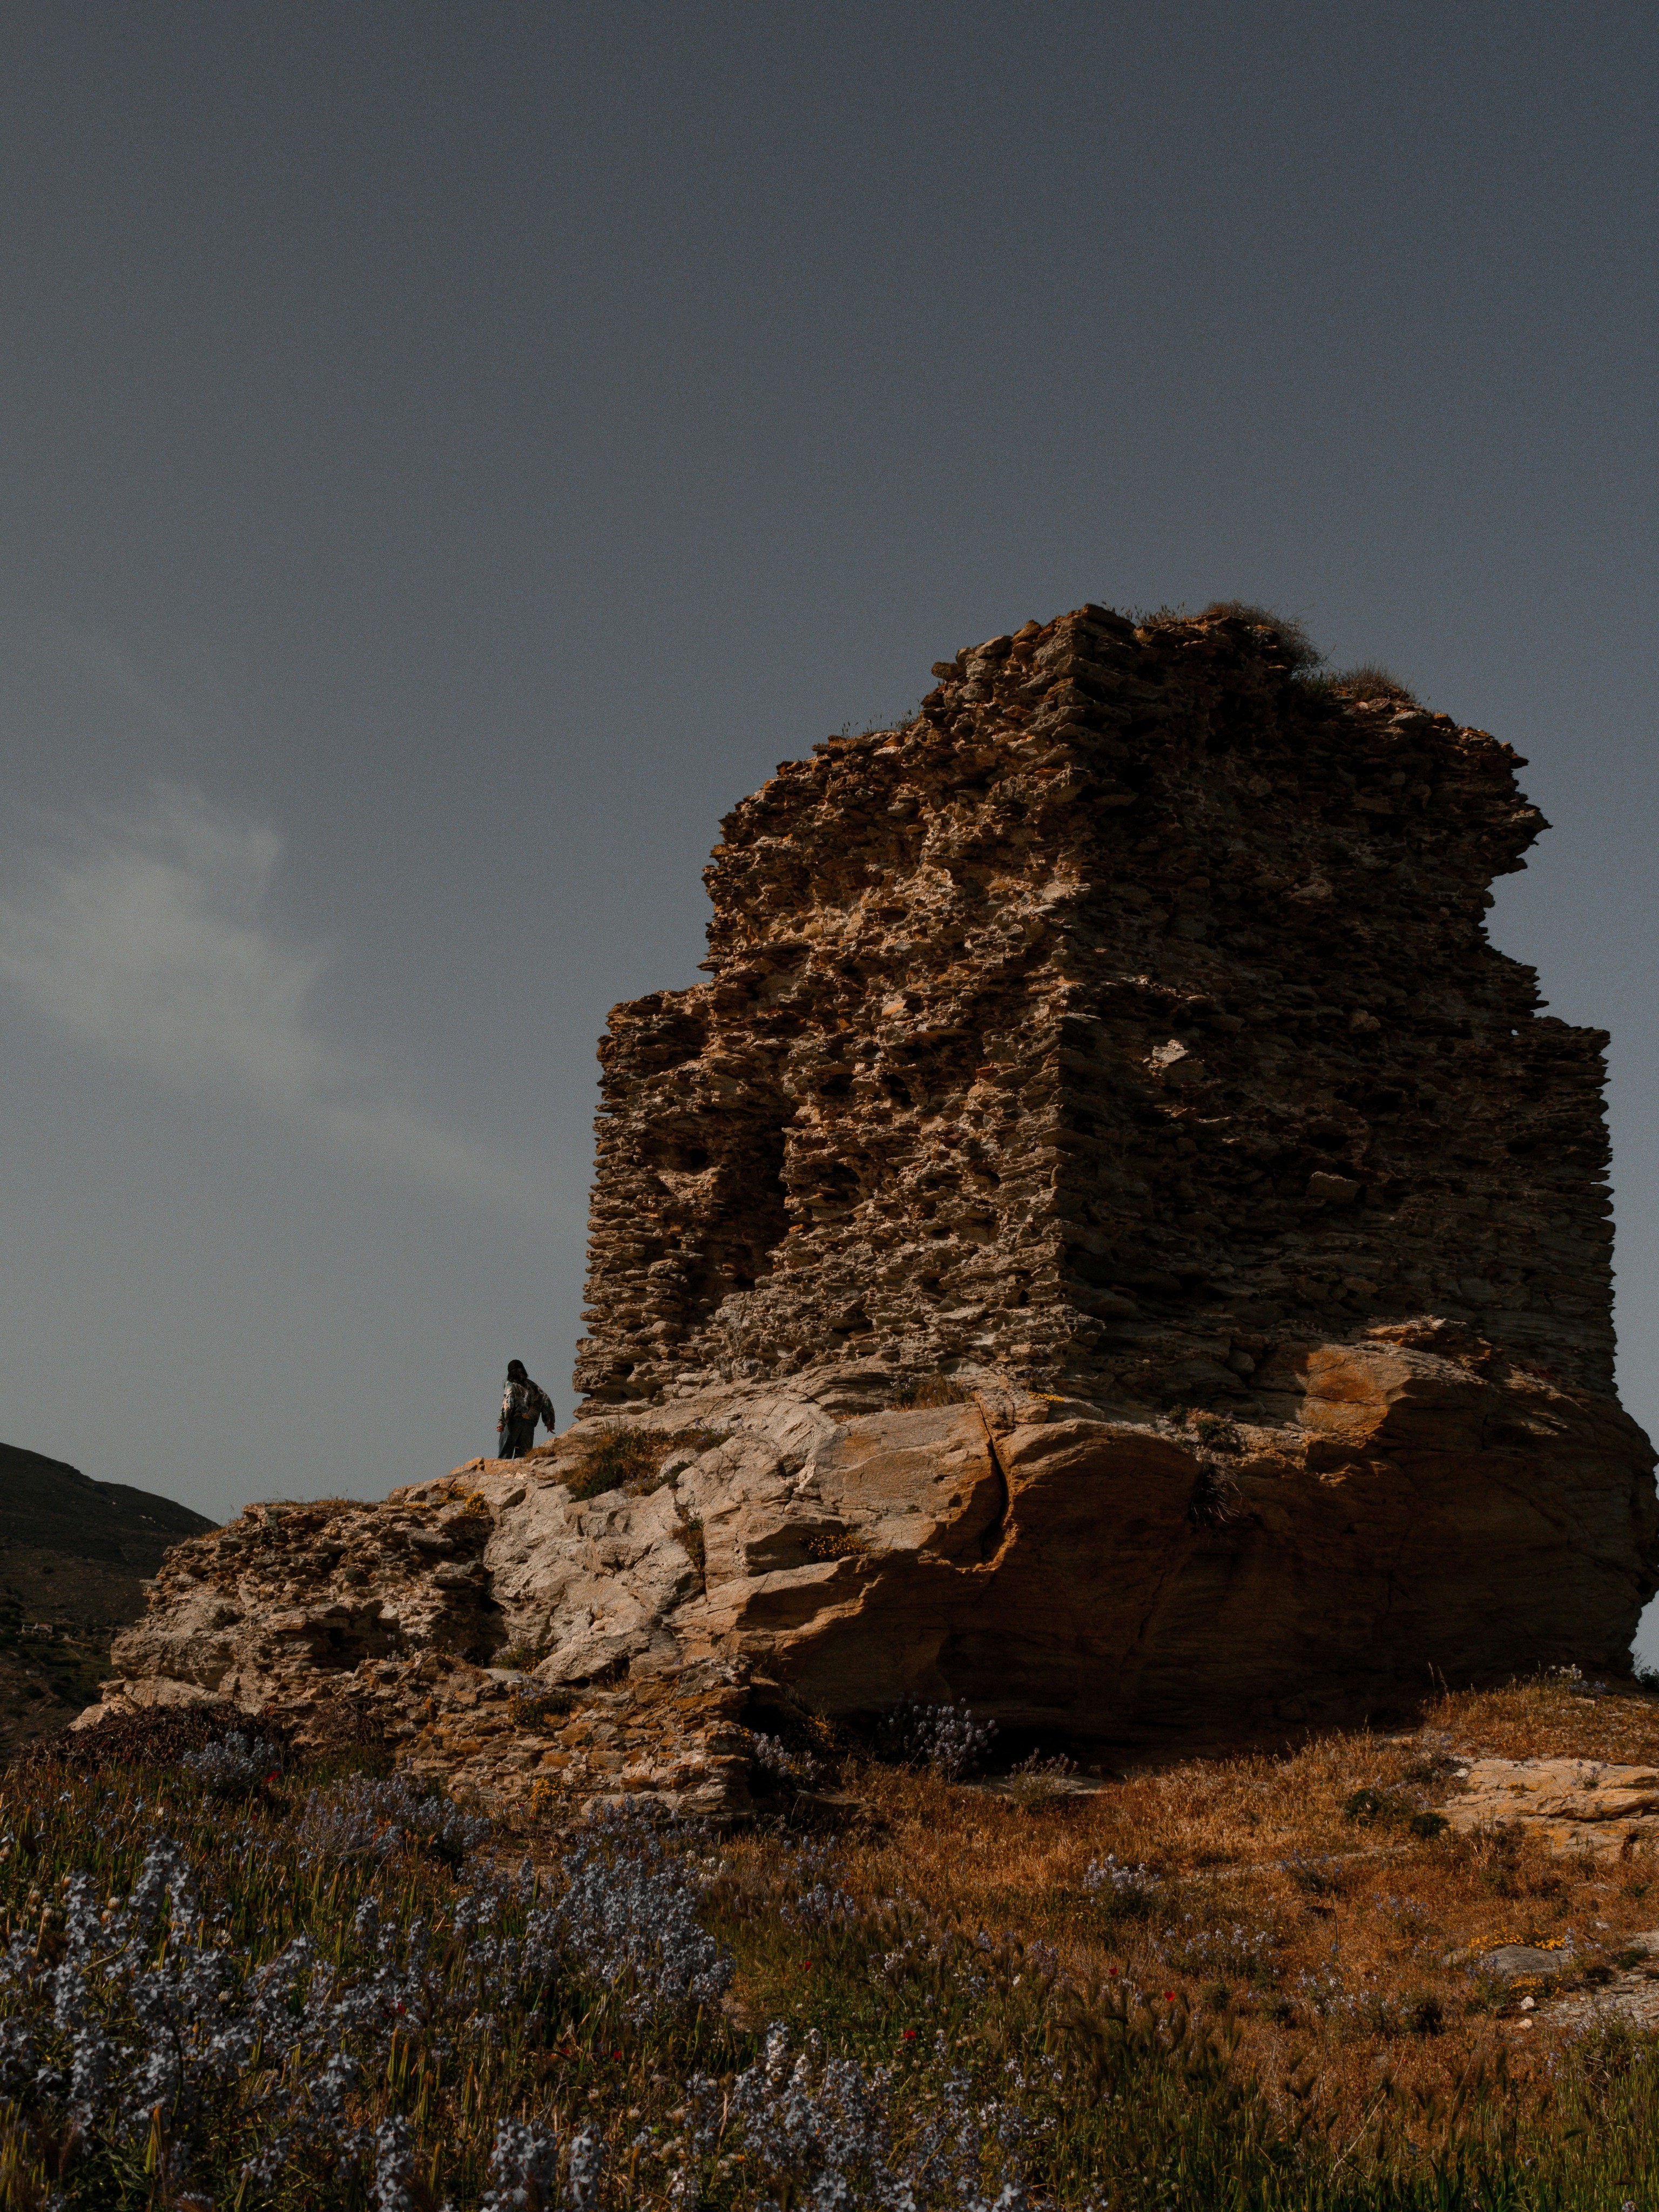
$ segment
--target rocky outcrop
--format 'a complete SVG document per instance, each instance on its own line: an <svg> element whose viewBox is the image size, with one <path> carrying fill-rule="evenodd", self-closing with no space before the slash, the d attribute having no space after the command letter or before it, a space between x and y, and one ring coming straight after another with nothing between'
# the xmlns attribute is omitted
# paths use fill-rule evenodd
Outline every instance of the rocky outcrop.
<svg viewBox="0 0 1659 2212"><path fill-rule="evenodd" d="M264 1508L172 1553L145 1622L119 1642L106 1709L185 1697L295 1711L355 1698L422 1760L487 1790L548 1803L629 1788L708 1810L745 1802L744 1729L871 1716L902 1696L966 1699L1020 1740L1114 1749L1200 1744L1401 1708L1435 1684L1487 1683L1546 1664L1624 1665L1659 1538L1649 1444L1613 1400L1600 1036L1541 1015L1531 975L1486 943L1487 888L1537 831L1507 746L1404 702L1321 693L1271 625L1231 612L1137 628L1093 606L960 654L906 727L826 744L735 810L714 859L708 984L617 1008L605 1046L583 1417L527 1462L483 1462L373 1506ZM597 1494L594 1450L617 1431L622 1484Z"/></svg>
<svg viewBox="0 0 1659 2212"><path fill-rule="evenodd" d="M525 1462L481 1462L377 1504L253 1509L228 1529L176 1548L155 1588L149 1620L119 1639L105 1707L211 1697L293 1716L347 1697L370 1702L416 1759L497 1794L551 1802L629 1788L707 1809L744 1802L744 1728L768 1728L771 1707L860 1722L909 1693L929 1702L965 1698L1015 1742L1056 1739L1097 1753L1209 1743L1402 1708L1434 1686L1496 1680L1547 1663L1620 1664L1656 1530L1646 1447L1632 1423L1594 1394L1539 1376L1447 1325L1398 1327L1282 1353L1261 1385L1271 1419L1123 1419L1091 1403L990 1385L955 1403L894 1408L896 1373L850 1362L776 1384L730 1384L603 1425L580 1424ZM613 1429L655 1441L654 1464L629 1486L577 1497L596 1442ZM523 1698L575 1700L557 1741L515 1722Z"/></svg>
<svg viewBox="0 0 1659 2212"><path fill-rule="evenodd" d="M1235 615L1143 625L1088 607L960 653L907 726L820 744L729 815L710 870L709 982L615 1008L605 1042L582 1386L604 1407L853 1355L917 1371L965 1364L1102 1401L1251 1405L1275 1348L1429 1313L1601 1393L1610 1391L1613 1348L1601 1034L1542 1014L1532 972L1492 949L1482 927L1493 876L1516 868L1543 822L1516 787L1516 754L1491 736L1391 697L1347 699L1310 685L1278 631Z"/></svg>
<svg viewBox="0 0 1659 2212"><path fill-rule="evenodd" d="M1540 1842L1548 1849L1612 1858L1647 1857L1659 1832L1659 1773L1650 1768L1580 1759L1542 1759L1520 1760L1474 1759L1459 1777L1464 1787L1447 1805L1449 1824L1464 1834L1508 1828Z"/></svg>

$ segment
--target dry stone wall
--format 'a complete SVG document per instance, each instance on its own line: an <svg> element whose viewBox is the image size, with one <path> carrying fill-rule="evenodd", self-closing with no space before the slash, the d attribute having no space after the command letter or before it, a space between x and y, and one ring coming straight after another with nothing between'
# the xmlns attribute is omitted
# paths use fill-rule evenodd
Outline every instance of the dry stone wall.
<svg viewBox="0 0 1659 2212"><path fill-rule="evenodd" d="M605 1042L586 1336L576 1369L592 1413L851 1357L905 1370L993 1371L1106 1404L1207 1404L1273 1417L1284 1347L1431 1315L1599 1393L1611 1391L1613 1342L1601 1034L1543 1014L1533 972L1493 949L1482 927L1494 877L1516 868L1543 822L1516 787L1517 755L1489 734L1392 698L1355 702L1310 685L1280 632L1234 615L1142 625L1089 605L958 653L907 726L820 744L733 810L713 859L708 984L617 1006Z"/></svg>

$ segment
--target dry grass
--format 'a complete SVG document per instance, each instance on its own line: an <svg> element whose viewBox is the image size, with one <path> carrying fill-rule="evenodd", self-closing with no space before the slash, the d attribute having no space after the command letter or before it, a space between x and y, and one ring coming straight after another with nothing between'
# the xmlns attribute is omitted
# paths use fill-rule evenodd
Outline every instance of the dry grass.
<svg viewBox="0 0 1659 2212"><path fill-rule="evenodd" d="M902 1381L893 1392L888 1403L896 1410L934 1407L969 1401L974 1394L969 1387L957 1378L941 1371Z"/></svg>
<svg viewBox="0 0 1659 2212"><path fill-rule="evenodd" d="M1392 672L1375 664L1363 664L1351 669L1322 673L1311 678L1311 688L1354 701L1382 700L1413 708L1420 704L1416 694Z"/></svg>
<svg viewBox="0 0 1659 2212"><path fill-rule="evenodd" d="M1483 1757L1523 1758L1569 1757L1622 1764L1659 1763L1659 1697L1645 1690L1604 1695L1587 1686L1557 1678L1449 1697L1425 1716L1425 1727L1443 1731L1457 1749Z"/></svg>
<svg viewBox="0 0 1659 2212"><path fill-rule="evenodd" d="M875 1816L872 1830L844 1842L839 1881L864 1902L908 1896L942 1925L1056 1949L1062 1974L1082 1984L1125 1989L1159 2008L1174 2004L1215 2036L1281 2109L1341 2141L1407 2112L1419 2140L1455 2125L1477 2091L1487 2113L1534 2119L1552 2090L1547 2008L1527 2026L1520 1986L1507 1993L1480 1978L1477 1954L1504 1941L1574 1947L1576 1978L1617 1958L1633 1935L1659 1923L1659 1865L1557 1857L1513 1832L1417 1834L1455 1787L1453 1755L1560 1756L1633 1763L1659 1756L1659 1699L1634 1689L1592 1698L1558 1682L1533 1682L1439 1700L1412 1735L1333 1735L1285 1755L1195 1760L1119 1780L1088 1796L1017 1802L989 1791L867 1764L847 1778ZM1086 1889L1089 1867L1108 1856L1158 1878L1142 1890ZM757 1835L731 1847L760 1877L776 1842ZM781 1993L756 1986L738 1995L762 2010Z"/></svg>
<svg viewBox="0 0 1659 2212"><path fill-rule="evenodd" d="M1237 620L1252 627L1268 629L1275 634L1285 664L1295 672L1319 666L1322 658L1302 621L1253 603L1235 599L1213 601L1201 610L1196 619L1202 622L1221 619Z"/></svg>
<svg viewBox="0 0 1659 2212"><path fill-rule="evenodd" d="M725 1441L725 1432L690 1429L665 1433L633 1428L613 1428L602 1432L586 1445L574 1468L562 1477L573 1498L582 1501L618 1489L631 1496L642 1496L660 1486L667 1462L677 1455L699 1455Z"/></svg>

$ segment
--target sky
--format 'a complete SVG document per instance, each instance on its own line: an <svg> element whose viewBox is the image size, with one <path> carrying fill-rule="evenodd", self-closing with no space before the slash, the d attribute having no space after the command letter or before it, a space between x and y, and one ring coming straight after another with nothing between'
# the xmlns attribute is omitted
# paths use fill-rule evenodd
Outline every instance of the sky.
<svg viewBox="0 0 1659 2212"><path fill-rule="evenodd" d="M506 1358L521 1356L569 1415L599 1033L614 1001L695 981L707 911L699 875L723 811L823 735L905 712L959 646L1094 599L1131 610L1238 596L1299 617L1335 664L1380 660L1437 707L1513 742L1553 830L1492 910L1493 940L1537 967L1555 1012L1610 1029L1622 1390L1636 1417L1659 1429L1658 1022L1649 979L1659 908L1654 234L1659 17L1637 6L1227 4L447 5L13 4L0 20L0 1435L222 1517L252 1498L380 1493L487 1447Z"/></svg>

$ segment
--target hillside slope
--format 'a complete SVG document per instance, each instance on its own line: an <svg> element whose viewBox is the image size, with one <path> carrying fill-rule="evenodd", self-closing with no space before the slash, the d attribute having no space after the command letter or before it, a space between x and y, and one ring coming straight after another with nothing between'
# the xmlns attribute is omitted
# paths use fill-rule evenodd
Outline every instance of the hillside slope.
<svg viewBox="0 0 1659 2212"><path fill-rule="evenodd" d="M9 1749L62 1725L93 1697L107 1664L111 1638L144 1612L144 1580L157 1572L170 1546L213 1528L211 1521L173 1501L125 1484L94 1480L71 1466L15 1446L0 1444L0 1748Z"/></svg>

